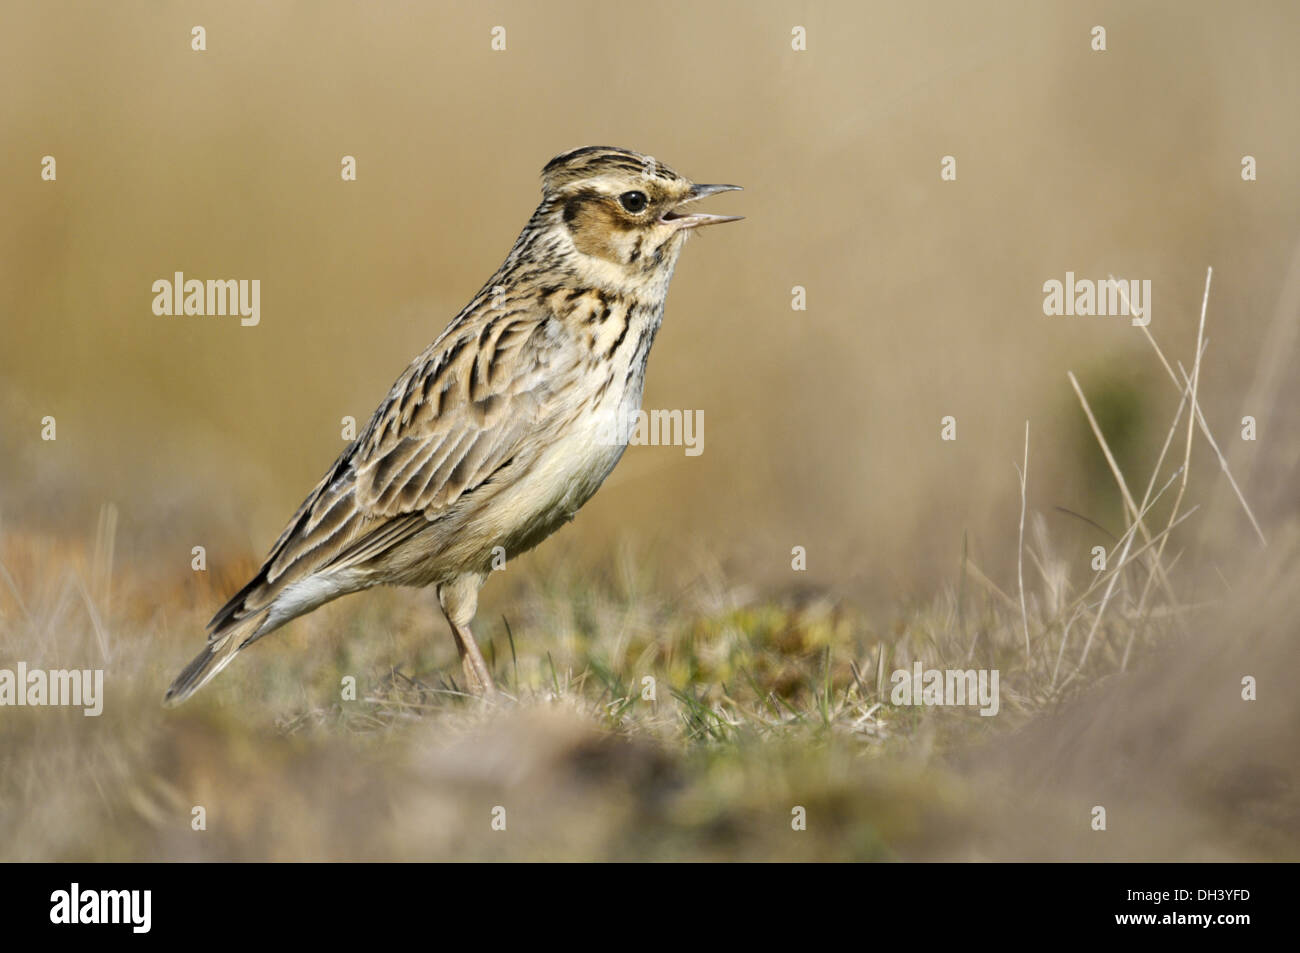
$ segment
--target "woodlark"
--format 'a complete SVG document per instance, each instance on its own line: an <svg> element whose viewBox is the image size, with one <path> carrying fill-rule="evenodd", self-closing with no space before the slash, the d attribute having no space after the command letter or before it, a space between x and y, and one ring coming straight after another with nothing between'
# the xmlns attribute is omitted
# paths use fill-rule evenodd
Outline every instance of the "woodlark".
<svg viewBox="0 0 1300 953"><path fill-rule="evenodd" d="M694 184L648 156L615 147L586 147L557 156L542 170L542 200L500 268L440 335L401 375L358 438L345 449L290 520L258 572L211 620L207 644L167 690L165 703L181 703L221 671L240 651L288 621L340 596L377 585L434 585L472 691L493 692L493 678L470 630L480 588L497 556L515 557L536 545L573 517L604 481L626 449L611 421L626 421L640 406L648 355L662 319L665 299L678 256L692 229L738 218L692 212L689 203L738 186Z"/></svg>

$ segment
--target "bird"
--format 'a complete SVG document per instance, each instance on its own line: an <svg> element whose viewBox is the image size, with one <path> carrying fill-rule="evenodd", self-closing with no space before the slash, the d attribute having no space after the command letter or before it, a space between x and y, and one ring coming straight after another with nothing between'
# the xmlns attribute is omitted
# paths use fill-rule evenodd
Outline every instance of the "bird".
<svg viewBox="0 0 1300 953"><path fill-rule="evenodd" d="M164 705L179 705L214 678L243 650L288 622L342 596L380 585L434 587L473 696L494 695L495 682L470 628L481 589L497 558L522 555L572 519L614 469L627 445L614 421L627 420L640 409L648 357L662 320L669 285L684 244L698 229L743 218L696 212L694 202L740 186L694 183L647 154L610 146L586 146L551 158L541 173L542 198L502 264L445 329L401 374L358 436L347 446L298 508L256 572L210 619L206 643L165 692Z"/></svg>

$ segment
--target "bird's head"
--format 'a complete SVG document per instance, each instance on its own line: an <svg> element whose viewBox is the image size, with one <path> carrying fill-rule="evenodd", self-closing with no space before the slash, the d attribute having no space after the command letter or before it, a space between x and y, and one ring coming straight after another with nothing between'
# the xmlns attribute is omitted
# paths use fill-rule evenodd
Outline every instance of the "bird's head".
<svg viewBox="0 0 1300 953"><path fill-rule="evenodd" d="M696 212L691 204L714 194L741 188L734 185L703 185L692 183L652 157L624 149L609 147L586 147L562 154L548 162L542 173L543 202L539 211L571 246L584 270L602 275L611 283L666 283L687 235L704 226L740 220L740 216L723 216Z"/></svg>

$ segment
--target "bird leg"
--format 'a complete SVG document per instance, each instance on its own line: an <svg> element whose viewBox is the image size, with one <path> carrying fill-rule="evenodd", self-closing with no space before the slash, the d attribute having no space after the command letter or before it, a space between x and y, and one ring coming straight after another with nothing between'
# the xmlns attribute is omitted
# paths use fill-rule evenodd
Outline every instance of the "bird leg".
<svg viewBox="0 0 1300 953"><path fill-rule="evenodd" d="M458 577L450 583L439 585L437 592L439 601L452 632L470 690L476 694L491 695L496 691L490 671L471 631L469 625L476 611L478 590L482 582L482 577L468 574Z"/></svg>
<svg viewBox="0 0 1300 953"><path fill-rule="evenodd" d="M468 625L460 626L451 622L452 630L469 687L475 694L486 695L494 694L496 689L486 662Z"/></svg>

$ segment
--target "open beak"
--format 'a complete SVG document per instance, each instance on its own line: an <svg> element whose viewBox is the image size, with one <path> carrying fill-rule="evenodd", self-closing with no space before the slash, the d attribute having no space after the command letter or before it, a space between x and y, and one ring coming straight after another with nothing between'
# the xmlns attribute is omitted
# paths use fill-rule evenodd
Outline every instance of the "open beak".
<svg viewBox="0 0 1300 953"><path fill-rule="evenodd" d="M724 216L701 213L688 213L684 211L685 206L698 200L725 191L741 190L741 186L721 184L693 185L686 197L675 207L661 216L660 223L670 225L678 229L689 229L709 225L742 220L743 216Z"/></svg>

